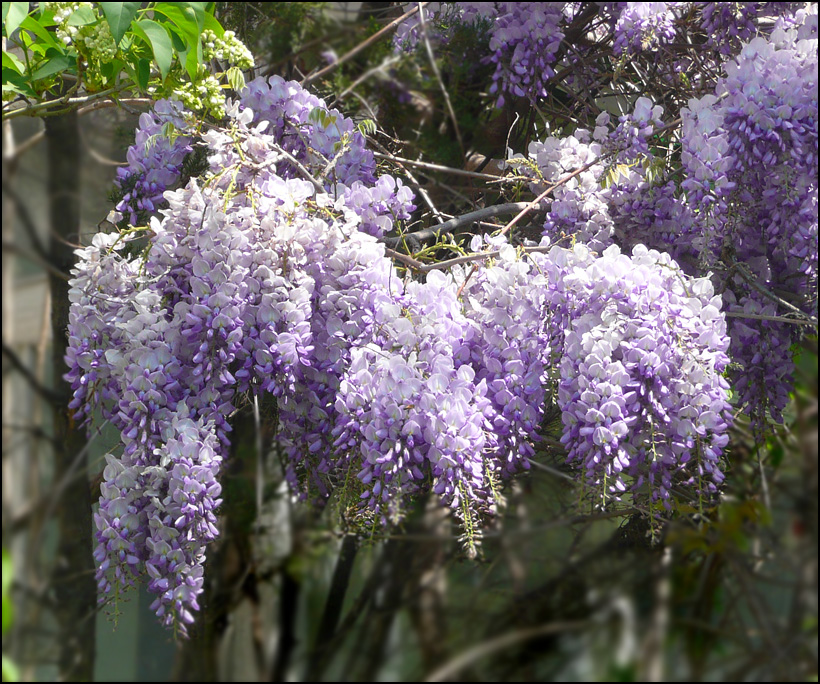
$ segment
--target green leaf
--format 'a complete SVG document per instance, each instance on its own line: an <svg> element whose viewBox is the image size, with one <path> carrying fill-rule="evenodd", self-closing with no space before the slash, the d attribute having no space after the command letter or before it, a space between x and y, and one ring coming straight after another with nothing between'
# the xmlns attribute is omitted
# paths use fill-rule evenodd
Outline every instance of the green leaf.
<svg viewBox="0 0 820 684"><path fill-rule="evenodd" d="M24 77L15 71L7 68L2 68L2 87L3 93L19 93L31 97L36 98L37 94L30 86Z"/></svg>
<svg viewBox="0 0 820 684"><path fill-rule="evenodd" d="M16 682L20 680L20 674L16 665L4 655L2 655L2 678L3 682Z"/></svg>
<svg viewBox="0 0 820 684"><path fill-rule="evenodd" d="M98 16L90 6L82 5L71 14L66 22L67 25L74 26L82 26L94 23L98 20Z"/></svg>
<svg viewBox="0 0 820 684"><path fill-rule="evenodd" d="M199 34L204 30L205 26L206 7L208 3L200 2L176 2L175 5L179 6L186 15L190 17L192 16L197 26Z"/></svg>
<svg viewBox="0 0 820 684"><path fill-rule="evenodd" d="M171 122L165 122L161 130L161 136L168 138L170 145L173 145L175 141L180 135L179 131L176 129L175 125ZM148 148L145 153L148 154Z"/></svg>
<svg viewBox="0 0 820 684"><path fill-rule="evenodd" d="M29 2L2 2L4 32L6 36L10 38L12 34L21 24L28 14L29 6Z"/></svg>
<svg viewBox="0 0 820 684"><path fill-rule="evenodd" d="M56 51L50 51L52 54L43 65L38 68L32 75L32 80L36 81L48 78L58 73L66 71L76 71L76 60L68 55L61 54Z"/></svg>
<svg viewBox="0 0 820 684"><path fill-rule="evenodd" d="M188 51L185 34L171 22L167 21L162 24L166 29L171 37L174 50L180 55L180 61L183 62L184 58Z"/></svg>
<svg viewBox="0 0 820 684"><path fill-rule="evenodd" d="M151 64L150 60L144 58L138 60L136 72L137 78L137 83L139 87L143 92L147 91L149 82L151 68Z"/></svg>
<svg viewBox="0 0 820 684"><path fill-rule="evenodd" d="M198 36L194 49L190 49L187 54L185 60L185 66L188 74L192 82L197 82L198 69L203 60L201 41Z"/></svg>
<svg viewBox="0 0 820 684"><path fill-rule="evenodd" d="M56 26L57 22L54 18L55 13L53 9L46 9L46 3L40 3L39 5L38 20L41 25L45 27L52 26Z"/></svg>
<svg viewBox="0 0 820 684"><path fill-rule="evenodd" d="M107 82L115 82L117 76L126 66L125 62L119 59L115 59L110 62L107 62L100 65L100 72Z"/></svg>
<svg viewBox="0 0 820 684"><path fill-rule="evenodd" d="M2 631L4 635L13 620L12 611L12 607L9 595L10 586L13 579L13 563L9 551L3 548L2 553Z"/></svg>
<svg viewBox="0 0 820 684"><path fill-rule="evenodd" d="M245 85L245 78L240 68L234 66L229 68L225 74L227 82L233 90L240 91Z"/></svg>
<svg viewBox="0 0 820 684"><path fill-rule="evenodd" d="M121 40L130 26L140 7L141 3L137 2L104 2L99 4L108 23L116 44L119 46Z"/></svg>
<svg viewBox="0 0 820 684"><path fill-rule="evenodd" d="M2 56L2 66L16 71L20 74L22 74L26 71L25 66L12 52L3 51Z"/></svg>
<svg viewBox="0 0 820 684"><path fill-rule="evenodd" d="M336 122L336 116L331 114L328 110L320 107L312 109L308 116L308 121L312 123L321 125L322 128L328 128Z"/></svg>
<svg viewBox="0 0 820 684"><path fill-rule="evenodd" d="M371 119L365 119L358 124L358 128L361 134L365 136L369 135L373 135L376 133L377 129L375 122Z"/></svg>
<svg viewBox="0 0 820 684"><path fill-rule="evenodd" d="M62 46L58 43L53 34L48 31L36 20L32 16L28 16L20 23L20 28L30 32L42 41L45 45L59 49L62 51Z"/></svg>
<svg viewBox="0 0 820 684"><path fill-rule="evenodd" d="M2 597L7 597L13 578L13 564L10 553L7 549L2 549L2 579L0 579L2 591Z"/></svg>
<svg viewBox="0 0 820 684"><path fill-rule="evenodd" d="M225 32L225 30L216 18L211 14L205 14L204 22L204 26L203 30L207 29L213 31L217 37L222 38Z"/></svg>
<svg viewBox="0 0 820 684"><path fill-rule="evenodd" d="M186 45L189 49L199 40L200 31L197 19L196 14L192 8L183 6L182 3L175 3L159 2L154 7L154 15L162 15L176 25L180 30L185 41Z"/></svg>
<svg viewBox="0 0 820 684"><path fill-rule="evenodd" d="M174 52L170 36L163 26L152 20L144 18L133 24L133 28L134 32L145 40L151 47L163 81L169 72L173 58Z"/></svg>

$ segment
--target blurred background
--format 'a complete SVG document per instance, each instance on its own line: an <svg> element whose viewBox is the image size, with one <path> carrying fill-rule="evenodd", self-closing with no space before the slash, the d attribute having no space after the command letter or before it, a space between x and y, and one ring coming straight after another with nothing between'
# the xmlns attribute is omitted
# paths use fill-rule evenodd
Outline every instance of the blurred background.
<svg viewBox="0 0 820 684"><path fill-rule="evenodd" d="M3 123L3 474L3 652L21 681L93 679L100 681L662 681L817 681L817 337L798 350L795 391L783 425L763 444L756 444L743 420L735 428L725 494L716 510L654 531L639 513L593 511L564 470L560 455L543 444L538 466L506 487L506 508L485 535L479 559L465 559L455 531L436 506L419 500L401 528L379 538L361 539L346 533L343 510L314 511L290 498L275 460L257 452L253 417L237 415L231 463L225 470L221 537L209 553L205 600L190 640L178 641L156 622L147 593L135 591L100 609L93 594L77 597L74 580L93 577L91 510L97 499L104 454L116 448L119 436L95 426L88 436L68 418L60 359L53 359L55 331L64 329L65 303L54 300L65 288L74 247L88 243L112 207L108 198L117 166L123 162L140 110L107 108L55 124L22 118ZM402 11L387 3L220 3L219 18L253 49L261 73L299 79L360 42ZM389 134L407 142L402 152L452 164L453 144L438 86L421 77L412 88L402 88L389 40L376 44L315 88L347 114L390 122ZM505 110L484 119L460 119L474 159L490 161L503 155L514 111ZM490 192L451 174L427 170L414 180L453 215L463 210L465 200L491 203ZM81 235L63 232L60 212L80 212ZM264 477L263 514L256 515L255 495L259 473ZM475 107L475 97L464 97L459 115Z"/></svg>

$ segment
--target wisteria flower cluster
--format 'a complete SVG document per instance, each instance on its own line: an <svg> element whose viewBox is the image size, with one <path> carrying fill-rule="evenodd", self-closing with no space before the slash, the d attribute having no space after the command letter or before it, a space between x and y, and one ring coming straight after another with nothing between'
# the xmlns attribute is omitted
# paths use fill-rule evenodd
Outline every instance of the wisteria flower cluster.
<svg viewBox="0 0 820 684"><path fill-rule="evenodd" d="M742 43L751 40L756 34L761 18L769 18L792 14L802 9L804 3L794 2L705 2L700 4L701 25L707 38L707 45L725 55L734 54Z"/></svg>
<svg viewBox="0 0 820 684"><path fill-rule="evenodd" d="M614 30L615 38L613 45L613 52L617 55L653 50L658 46L670 42L674 38L676 30L674 23L676 18L673 10L678 6L685 4L677 2L622 2L610 4L618 6L619 12Z"/></svg>
<svg viewBox="0 0 820 684"><path fill-rule="evenodd" d="M155 104L152 111L141 115L135 137L135 142L127 152L128 166L118 168L115 183L123 194L115 210L129 220L132 225L137 225L140 220L155 213L159 208L164 206L163 193L175 185L181 173L184 160L193 150L193 136L187 133L190 127L188 120L189 112L177 101L161 100Z"/></svg>
<svg viewBox="0 0 820 684"><path fill-rule="evenodd" d="M515 97L541 97L546 95L546 84L555 73L553 68L563 36L560 26L562 22L565 3L519 2L430 3L425 11L431 16L432 29L428 27L428 37L432 35L437 43L447 40L446 29L439 28L457 22L469 25L480 21L489 22L490 30L489 53L484 61L494 66L490 93L497 94L497 106L503 106L506 93ZM400 25L394 38L394 45L397 50L409 52L416 48L420 40L422 28L418 16L413 16Z"/></svg>
<svg viewBox="0 0 820 684"><path fill-rule="evenodd" d="M422 9L424 14L428 40L435 46L448 42L450 30L455 23L472 24L482 20L493 20L497 15L498 11L496 6L500 3L482 2L465 2L461 3L441 2L429 2ZM400 23L393 37L393 47L398 51L410 53L416 49L423 36L422 18L417 13Z"/></svg>
<svg viewBox="0 0 820 684"><path fill-rule="evenodd" d="M328 110L323 100L311 94L296 83L275 76L267 80L259 78L247 84L236 103L227 102L229 119L245 129L240 135L255 137L258 148L252 152L270 164L272 149L278 153L276 167L279 178L316 178L340 200L340 206L362 218L364 230L379 237L397 220L407 220L415 208L413 192L402 181L387 174L377 175L375 157L366 147L364 137L352 121L336 110ZM125 192L116 209L134 224L154 214L162 206L162 193L180 181L184 161L200 136L193 124L190 112L180 102L163 100L156 104L152 113L141 116L135 144L128 149L128 166L118 169L118 186ZM231 135L221 134L219 143L229 157L237 157ZM230 163L227 158L213 156L215 140L211 140L211 164L214 168ZM254 119L238 122L238 112L248 108Z"/></svg>
<svg viewBox="0 0 820 684"><path fill-rule="evenodd" d="M698 212L697 228L702 236L702 260L722 273L722 283L733 305L755 317L790 314L795 306L810 314L817 314L817 138L817 59L816 14L803 14L803 23L786 22L768 38L758 37L743 46L739 56L725 65L726 77L720 80L715 94L691 101L683 111L683 164L687 175L682 184ZM787 351L800 335L799 327L786 323L762 319L738 321L731 326L733 359L742 366L741 398L761 431L768 415L779 421L791 384L791 355ZM794 303L778 304L760 289L781 292Z"/></svg>
<svg viewBox="0 0 820 684"><path fill-rule="evenodd" d="M206 545L217 536L215 510L221 500L218 473L230 442L230 415L252 394L269 393L276 397L290 483L303 497L325 502L332 490L375 522L399 520L408 496L430 490L460 519L469 549L479 540L479 520L496 509L501 479L528 466L543 412L550 370L564 350L575 353L552 326L555 320L581 320L576 303L558 290L572 278L554 275L564 250L524 257L501 237L472 245L488 254L475 273L430 274L425 282L403 282L368 227L369 215L336 186L294 176L297 142L287 150L269 130L289 130L287 121L237 102L227 111L229 125L200 134L209 162L204 178L163 194L168 206L150 219L150 244L141 257L127 256L140 231L98 236L82 251L72 281L68 361L77 416L102 415L122 432L123 453L108 459L96 518L98 579L103 598L147 574L157 615L184 634L199 603ZM664 487L694 454L716 473L724 422L679 416L659 398L654 446L661 452L670 444ZM717 327L715 337L693 342L676 328L681 382L700 382L686 372L710 373L698 355L708 347L720 362L723 340ZM624 381L625 412L649 411L640 403L664 396L665 367L652 355L638 364L643 375L661 378L641 390L636 379ZM638 254L646 279L659 281L669 263ZM630 320L650 329L649 309L636 304ZM637 436L628 458L648 460ZM614 286L598 295L601 302L622 297ZM302 157L314 172L321 167L305 147ZM266 91L273 102L282 83L274 78ZM392 181L377 181L371 188L393 193ZM167 103L160 106L161 116L175 116L179 111ZM260 106L266 85L250 85ZM589 254L583 268L592 268L598 261ZM666 318L688 319L675 308ZM696 437L713 452L696 450Z"/></svg>
<svg viewBox="0 0 820 684"><path fill-rule="evenodd" d="M527 153L508 160L536 194L553 188L542 207L546 215L541 242L518 244L502 235L474 237L464 264L415 279L388 259L382 239L415 210L413 193L397 178L380 172L362 129L299 85L277 77L252 81L224 106L219 124L200 125L179 101L162 101L143 117L118 182L123 195L116 211L132 225L81 248L71 282L68 362L75 416L86 421L101 415L121 432L122 452L107 457L97 514L97 579L103 601L145 576L160 620L184 634L198 607L207 545L218 537L219 473L231 445L231 416L264 394L276 400L279 441L287 479L295 495L323 506L334 496L355 532L401 521L411 496L428 493L453 513L470 553L480 541L482 523L499 508L503 480L529 467L550 405L561 410L566 458L600 506L626 499L660 517L682 500L709 501L722 483L731 417L729 359L742 369L733 387L758 428L784 408L790 387L790 347L799 335L786 316L816 314L817 244L817 9L778 18L767 35L754 37L726 62L713 94L703 89L683 109L680 135L650 97L625 96L619 121L597 109L577 126L530 143ZM622 55L668 45L681 3L596 4L528 3L429 4L428 38L446 41L445 21L488 22L495 96L542 98L573 20L602 8ZM418 22L401 27L397 45L410 48L421 36ZM205 48L217 58L231 46L208 34ZM666 167L679 154L683 176Z"/></svg>
<svg viewBox="0 0 820 684"><path fill-rule="evenodd" d="M508 163L523 174L538 179L529 185L534 194L538 194L582 168L589 167L558 187L550 199L543 202L549 208L542 233L554 242L571 240L587 244L594 250L601 250L612 244L614 225L609 214L607 199L601 184L601 180L606 168L600 143L591 140L589 132L580 128L573 135L561 138L551 136L543 141L534 141L529 145L528 156L518 155L512 156Z"/></svg>
<svg viewBox="0 0 820 684"><path fill-rule="evenodd" d="M498 93L497 107L503 106L505 92L512 96L536 98L545 96L547 83L555 73L553 66L556 61L558 49L564 37L560 27L563 16L563 3L509 2L504 7L493 26L489 47L491 54L487 59L496 66L490 93Z"/></svg>
<svg viewBox="0 0 820 684"><path fill-rule="evenodd" d="M639 243L671 250L674 256L682 255L688 247L679 237L691 233L691 212L679 196L674 182L649 177L655 158L649 144L650 137L662 125L660 108L645 97L637 98L633 111L622 116L614 131L610 126L610 115L605 111L597 117L594 133L579 128L571 136L548 138L530 143L527 157L515 154L507 163L524 175L538 180L530 185L532 193L539 194L549 186L556 186L551 199L542 202L547 211L543 233L555 242L568 240L585 244L595 251L601 251L615 242L626 249Z"/></svg>
<svg viewBox="0 0 820 684"><path fill-rule="evenodd" d="M553 251L544 266L554 287L553 304L565 315L558 398L565 428L562 440L569 450L569 462L578 462L585 472L586 482L604 497L647 485L652 501L661 500L667 508L674 480L690 484L698 495L714 492L723 479L718 460L729 439L726 430L731 421L727 380L722 376L730 360L726 352L729 344L720 300L708 278L688 280L670 257L637 244L630 259L613 244L596 260L585 246L579 245L572 251Z"/></svg>

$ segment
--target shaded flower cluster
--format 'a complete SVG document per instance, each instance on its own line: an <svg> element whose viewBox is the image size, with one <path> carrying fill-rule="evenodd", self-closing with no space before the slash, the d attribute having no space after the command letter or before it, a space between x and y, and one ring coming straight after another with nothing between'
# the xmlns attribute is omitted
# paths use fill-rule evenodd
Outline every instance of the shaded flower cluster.
<svg viewBox="0 0 820 684"><path fill-rule="evenodd" d="M561 27L564 3L509 2L501 9L492 29L489 49L491 53L487 60L496 66L490 93L499 93L495 104L500 108L504 103L504 93L517 97L528 97L532 99L547 96L546 85L555 73L553 66L556 61L558 49L564 37Z"/></svg>
<svg viewBox="0 0 820 684"><path fill-rule="evenodd" d="M188 113L178 101L161 100L155 104L152 111L141 114L135 137L135 143L127 151L127 166L118 168L115 183L123 194L115 209L133 225L137 225L141 217L151 215L164 206L163 193L177 184L185 157L192 151L193 138L190 134L186 117Z"/></svg>
<svg viewBox="0 0 820 684"><path fill-rule="evenodd" d="M737 54L741 44L751 39L756 35L761 19L776 17L780 15L793 14L805 4L797 2L704 2L695 4L700 6L701 18L701 26L707 38L707 46L714 48L724 55Z"/></svg>
<svg viewBox="0 0 820 684"><path fill-rule="evenodd" d="M448 40L448 28L454 22L473 24L481 21L489 23L490 52L483 62L495 66L490 93L496 95L496 106L502 107L506 96L538 98L546 95L546 84L555 73L553 67L564 35L561 29L566 3L520 2L429 3L426 9L431 25L427 27L428 37L439 43ZM398 28L394 40L395 49L407 52L417 49L422 29L418 15L405 20Z"/></svg>
<svg viewBox="0 0 820 684"><path fill-rule="evenodd" d="M769 38L758 37L743 46L738 57L725 64L726 77L719 81L716 94L693 100L683 112L683 163L687 175L682 184L698 214L702 261L719 272L721 285L738 311L756 316L791 315L795 305L808 314L817 314L817 195L818 159L816 6L814 14L804 13L801 24L782 21ZM798 326L737 319L730 327L733 359L743 367L741 400L750 412L757 430L763 430L768 415L779 421L791 386L791 355L786 351L802 335ZM760 290L779 293L788 300L772 308L774 301Z"/></svg>
<svg viewBox="0 0 820 684"><path fill-rule="evenodd" d="M493 20L498 14L497 6L507 3L475 2L428 2L423 9L427 34L427 39L435 46L445 43L449 40L449 33L454 22L470 24L483 20ZM423 37L423 29L420 15L417 13L399 24L393 38L393 45L395 50L410 53L414 51Z"/></svg>
<svg viewBox="0 0 820 684"><path fill-rule="evenodd" d="M613 51L617 56L623 53L630 54L652 50L663 44L670 42L675 36L675 17L674 9L686 3L672 2L624 2L611 4L618 5L619 12L615 26L615 39L613 45Z"/></svg>

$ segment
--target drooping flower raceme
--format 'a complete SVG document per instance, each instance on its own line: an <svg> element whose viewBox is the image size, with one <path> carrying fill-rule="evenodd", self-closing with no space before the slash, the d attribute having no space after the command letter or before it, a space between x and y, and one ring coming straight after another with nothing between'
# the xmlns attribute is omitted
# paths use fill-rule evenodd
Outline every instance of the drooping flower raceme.
<svg viewBox="0 0 820 684"><path fill-rule="evenodd" d="M757 432L762 431L768 416L779 421L791 386L791 355L787 350L801 335L800 327L758 317L793 314L795 305L805 313L817 315L817 195L818 159L816 14L803 14L801 24L784 21L768 38L758 37L743 46L738 57L725 65L726 77L720 80L715 94L691 101L683 111L683 164L687 175L682 184L697 212L702 261L721 273L721 285L736 311L759 319L732 319L732 359L741 365L740 399L752 416ZM762 290L782 293L788 301L778 304Z"/></svg>
<svg viewBox="0 0 820 684"><path fill-rule="evenodd" d="M139 217L149 216L164 206L163 193L175 185L181 173L184 159L192 150L192 136L187 134L189 127L186 118L187 112L179 102L163 100L156 103L152 111L141 115L133 146L129 148L127 155L128 166L118 168L115 184L124 193L115 210L129 219L131 224L136 225ZM172 127L174 132L167 134Z"/></svg>
<svg viewBox="0 0 820 684"><path fill-rule="evenodd" d="M597 260L583 244L571 251L554 249L542 262L550 281L552 304L562 320L563 338L558 401L563 413L564 431L562 441L569 449L569 460L584 469L586 481L605 498L627 490L651 492L651 501L661 500L668 507L673 482L690 485L698 495L708 495L724 480L718 461L728 441L727 428L731 420L726 381L722 375L728 364L726 327L720 301L708 279L687 279L672 258L637 244L630 259L613 244Z"/></svg>
<svg viewBox="0 0 820 684"><path fill-rule="evenodd" d="M287 479L300 497L323 504L334 494L360 527L400 520L410 495L431 492L459 520L469 547L480 539L479 523L497 507L500 481L530 465L548 397L564 411L564 444L585 481L605 501L625 494L670 506L673 487L707 497L720 482L727 427L725 323L710 282L688 277L673 260L639 244L675 223L674 192L636 172L616 189L602 187L601 141L584 131L534 144L527 164L535 191L588 163L591 168L557 190L549 208L545 238L538 247L519 248L502 237L474 240L475 264L416 281L400 276L378 239L412 211L412 195L396 178L380 174L363 135L349 120L294 83L274 78L252 82L225 109L225 123L196 130L177 103L163 103L145 119L120 183L131 193L120 209L140 225L120 234L95 236L72 274L68 361L77 417L99 413L121 432L122 454L107 458L96 521L98 580L103 599L145 575L160 619L184 632L199 604L206 545L218 535L219 473L231 440L231 416L248 397L270 394L276 402ZM647 139L657 125L653 106L640 100L623 122L616 154L650 155ZM509 33L502 64L540 65L559 39L552 31L526 37ZM514 78L505 71L503 93L540 87L538 78ZM205 157L188 179L180 173L194 147ZM551 8L531 20L553 26ZM641 238L622 227L647 224ZM614 240L632 247L631 257L611 245ZM177 137L161 135L171 122Z"/></svg>
<svg viewBox="0 0 820 684"><path fill-rule="evenodd" d="M613 46L613 51L616 55L634 53L653 49L660 45L670 42L675 37L675 29L674 24L675 18L674 9L686 3L670 2L629 2L627 3L612 3L622 7L615 28L615 40Z"/></svg>
<svg viewBox="0 0 820 684"><path fill-rule="evenodd" d="M600 183L605 167L601 145L590 140L588 131L579 128L573 135L563 138L549 137L542 142L534 141L529 145L528 163L524 162L521 155L512 158L509 163L526 175L535 177L539 180L530 185L532 192L538 194L579 169L589 167L555 189L551 200L545 200L543 204L549 208L542 233L553 241L569 245L569 240L581 242L596 250L601 250L611 244L614 227L608 210L606 194Z"/></svg>

